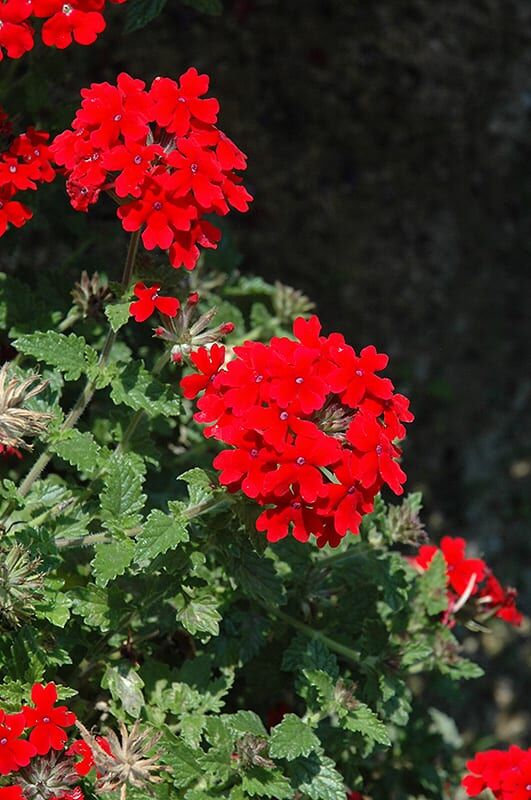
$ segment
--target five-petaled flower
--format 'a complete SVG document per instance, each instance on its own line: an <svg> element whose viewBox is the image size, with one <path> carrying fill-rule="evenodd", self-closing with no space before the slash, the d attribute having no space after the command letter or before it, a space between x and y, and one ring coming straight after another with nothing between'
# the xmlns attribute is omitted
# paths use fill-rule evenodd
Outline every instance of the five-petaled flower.
<svg viewBox="0 0 531 800"><path fill-rule="evenodd" d="M161 297L159 294L160 286L158 283L148 288L143 282L138 282L134 288L134 293L138 299L130 304L130 313L137 322L143 322L153 314L155 310L164 315L171 318L176 316L180 307L180 303L177 298L167 297Z"/></svg>
<svg viewBox="0 0 531 800"><path fill-rule="evenodd" d="M35 684L32 689L31 696L34 706L27 706L23 708L26 725L32 729L29 740L39 755L44 755L52 749L57 750L62 750L67 740L67 734L64 729L72 726L75 722L75 715L64 706L55 706L57 699L57 690L54 683L48 683L47 685Z"/></svg>
<svg viewBox="0 0 531 800"><path fill-rule="evenodd" d="M31 759L37 752L35 744L20 738L26 727L26 721L25 714L21 712L13 714L7 714L0 708L0 775L6 775L28 765Z"/></svg>

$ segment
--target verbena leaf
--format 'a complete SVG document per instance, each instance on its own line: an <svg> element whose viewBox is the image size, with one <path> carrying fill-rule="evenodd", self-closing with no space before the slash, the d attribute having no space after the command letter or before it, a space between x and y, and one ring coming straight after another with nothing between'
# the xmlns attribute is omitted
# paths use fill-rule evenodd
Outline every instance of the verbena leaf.
<svg viewBox="0 0 531 800"><path fill-rule="evenodd" d="M122 303L107 304L104 310L113 332L116 332L127 323L130 317L130 301ZM131 8L135 3L136 0L133 0L129 5L128 10L130 13ZM167 0L159 0L163 6Z"/></svg>
<svg viewBox="0 0 531 800"><path fill-rule="evenodd" d="M112 382L111 398L115 404L124 404L136 411L141 409L146 412L148 416L153 417L159 415L170 416L178 414L180 410L180 401L177 395L173 392L172 387L162 384L147 371L141 362L132 361L125 368Z"/></svg>
<svg viewBox="0 0 531 800"><path fill-rule="evenodd" d="M132 540L121 538L111 542L98 544L95 549L95 555L92 564L96 584L99 586L106 586L108 582L123 574L132 561L135 553L135 544Z"/></svg>
<svg viewBox="0 0 531 800"><path fill-rule="evenodd" d="M48 331L24 335L18 338L14 343L15 348L21 352L60 370L64 374L65 380L77 380L85 369L85 353L86 343L84 339L74 334L65 335L54 331Z"/></svg>
<svg viewBox="0 0 531 800"><path fill-rule="evenodd" d="M447 569L447 565L442 552L438 551L434 556L427 570L420 575L419 580L420 594L425 606L426 610L429 615L436 615L445 611L448 605L447 590L447 580L446 575Z"/></svg>
<svg viewBox="0 0 531 800"><path fill-rule="evenodd" d="M117 667L112 667L108 666L103 676L102 681L102 688L108 688L114 700L118 700L125 711L133 718L138 718L145 703L142 690L144 683L138 674L133 668Z"/></svg>
<svg viewBox="0 0 531 800"><path fill-rule="evenodd" d="M286 800L293 797L293 791L288 780L277 770L272 770L261 767L254 766L245 772L242 778L242 789L249 797L266 798L274 798L278 800Z"/></svg>
<svg viewBox="0 0 531 800"><path fill-rule="evenodd" d="M219 623L222 617L217 609L216 600L208 590L197 590L189 590L179 596L179 603L180 607L177 614L177 619L189 633L193 635L199 632L205 632L215 636L219 635Z"/></svg>
<svg viewBox="0 0 531 800"><path fill-rule="evenodd" d="M349 712L348 716L342 720L342 725L347 729L359 733L365 738L373 742L389 746L391 742L385 725L371 709L363 703L359 703L357 707Z"/></svg>
<svg viewBox="0 0 531 800"><path fill-rule="evenodd" d="M250 733L256 736L260 736L267 737L268 735L263 722L257 714L251 711L245 710L241 710L234 714L224 716L223 719L233 732L240 734Z"/></svg>
<svg viewBox="0 0 531 800"><path fill-rule="evenodd" d="M159 15L166 4L167 0L131 0L128 6L126 21L124 28L124 33L130 33L142 28Z"/></svg>
<svg viewBox="0 0 531 800"><path fill-rule="evenodd" d="M159 744L159 748L161 751L161 761L172 768L171 777L173 784L178 788L185 788L198 779L203 773L203 769L196 752L181 741L168 729L164 727L164 732Z"/></svg>
<svg viewBox="0 0 531 800"><path fill-rule="evenodd" d="M195 505L200 504L211 499L214 495L216 487L211 478L205 470L198 468L192 468L178 476L178 479L187 482L190 501L191 504Z"/></svg>
<svg viewBox="0 0 531 800"><path fill-rule="evenodd" d="M189 536L183 519L165 514L156 508L149 515L137 540L135 555L135 562L143 564L148 563L158 556L179 545L189 540Z"/></svg>
<svg viewBox="0 0 531 800"><path fill-rule="evenodd" d="M109 630L111 626L111 618L108 595L106 590L93 584L85 586L72 591L70 595L72 603L72 611L83 618L86 624L90 627L97 628L104 632Z"/></svg>
<svg viewBox="0 0 531 800"><path fill-rule="evenodd" d="M294 714L287 714L283 719L281 723L273 728L271 732L270 747L270 755L274 758L285 758L290 761L298 757L307 755L320 747L320 741L312 729L297 716Z"/></svg>
<svg viewBox="0 0 531 800"><path fill-rule="evenodd" d="M76 429L61 432L60 439L51 442L50 449L61 458L79 470L90 475L97 471L102 461L103 451L90 432L81 432Z"/></svg>
<svg viewBox="0 0 531 800"><path fill-rule="evenodd" d="M142 492L143 477L136 461L126 455L114 454L109 461L107 472L104 479L104 489L101 495L101 513L104 524L108 528L121 530L132 527L139 523L140 517L138 513L143 507L146 497Z"/></svg>
<svg viewBox="0 0 531 800"><path fill-rule="evenodd" d="M292 786L298 790L303 796L315 800L345 800L346 790L342 777L335 768L335 764L330 758L312 753L310 757L297 759L289 769L292 776Z"/></svg>

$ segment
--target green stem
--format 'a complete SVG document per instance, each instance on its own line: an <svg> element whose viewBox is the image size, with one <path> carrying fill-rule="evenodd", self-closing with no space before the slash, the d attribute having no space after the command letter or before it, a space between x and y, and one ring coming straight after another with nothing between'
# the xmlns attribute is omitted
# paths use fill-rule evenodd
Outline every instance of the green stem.
<svg viewBox="0 0 531 800"><path fill-rule="evenodd" d="M95 381L87 380L85 386L61 427L61 433L74 427L91 401L96 389ZM37 460L19 488L19 495L25 496L51 460L52 454L46 449ZM132 234L124 267L121 282L122 289L127 288L131 280L137 255L140 237L140 230ZM98 362L98 367L103 368L108 362L109 356L116 340L117 334L109 328Z"/></svg>
<svg viewBox="0 0 531 800"><path fill-rule="evenodd" d="M124 451L131 438L142 421L146 413L144 409L140 409L135 412L123 434L122 439L116 448L116 452L120 453ZM170 356L170 350L165 350L159 357L154 366L151 374L155 376L160 373L168 361Z"/></svg>
<svg viewBox="0 0 531 800"><path fill-rule="evenodd" d="M360 654L356 651L327 636L327 635L298 620L290 615L264 602L258 601L269 613L281 620L296 630L297 630L309 637L323 642L330 650L334 652L355 664L359 664L360 658Z"/></svg>

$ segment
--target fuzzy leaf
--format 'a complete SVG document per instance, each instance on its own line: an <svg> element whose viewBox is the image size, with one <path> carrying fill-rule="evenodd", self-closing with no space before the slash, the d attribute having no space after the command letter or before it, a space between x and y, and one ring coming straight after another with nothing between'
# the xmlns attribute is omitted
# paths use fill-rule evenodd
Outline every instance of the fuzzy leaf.
<svg viewBox="0 0 531 800"><path fill-rule="evenodd" d="M132 540L121 538L111 542L98 544L95 549L95 556L92 562L96 585L104 587L110 581L123 574L133 559L135 552L135 545Z"/></svg>
<svg viewBox="0 0 531 800"><path fill-rule="evenodd" d="M104 632L109 630L111 626L111 616L109 606L109 598L106 590L93 584L89 584L85 587L81 587L73 591L71 595L73 613L81 616L89 627L97 628Z"/></svg>
<svg viewBox="0 0 531 800"><path fill-rule="evenodd" d="M91 433L87 432L81 432L76 429L63 432L60 439L52 442L49 447L53 452L65 461L86 474L90 475L97 471L101 463L103 454L102 448L98 445Z"/></svg>
<svg viewBox="0 0 531 800"><path fill-rule="evenodd" d="M114 700L119 701L124 710L133 718L137 719L145 703L142 691L144 683L138 674L133 668L119 667L107 667L102 679L102 687L109 690Z"/></svg>
<svg viewBox="0 0 531 800"><path fill-rule="evenodd" d="M116 332L127 323L130 317L130 302L128 302L109 304L106 305L104 310L113 332ZM127 11L130 11L131 7L135 4L135 0L132 0ZM166 0L162 0L163 4L167 1Z"/></svg>
<svg viewBox="0 0 531 800"><path fill-rule="evenodd" d="M166 4L167 0L133 0L129 4L127 12L126 21L124 28L124 33L131 33L144 27L161 13Z"/></svg>
<svg viewBox="0 0 531 800"><path fill-rule="evenodd" d="M38 332L21 336L14 343L15 348L26 355L32 356L36 359L58 369L63 373L66 380L78 380L85 368L85 353L86 343L83 338L74 334L65 335L52 330L45 332Z"/></svg>
<svg viewBox="0 0 531 800"><path fill-rule="evenodd" d="M101 515L106 528L120 530L133 527L139 523L140 519L139 511L143 508L146 497L142 492L143 477L139 470L137 462L128 456L115 454L109 461L107 473L104 479L104 489L101 495Z"/></svg>
<svg viewBox="0 0 531 800"><path fill-rule="evenodd" d="M156 509L151 511L137 539L135 562L144 564L148 563L155 558L180 544L189 541L189 536L183 519L165 514L161 510Z"/></svg>
<svg viewBox="0 0 531 800"><path fill-rule="evenodd" d="M347 729L359 733L365 738L372 742L388 746L391 744L387 730L385 725L371 709L363 703L360 703L355 709L349 712L348 716L342 720L342 725Z"/></svg>
<svg viewBox="0 0 531 800"><path fill-rule="evenodd" d="M135 410L143 410L152 418L158 415L173 416L180 412L180 400L169 385L165 385L160 382L147 371L140 361L130 361L124 369L112 382L111 398L115 404L123 404Z"/></svg>
<svg viewBox="0 0 531 800"><path fill-rule="evenodd" d="M177 619L190 634L194 635L199 632L204 632L216 636L219 634L219 623L222 617L217 609L216 599L206 590L189 590L184 594L179 595Z"/></svg>
<svg viewBox="0 0 531 800"><path fill-rule="evenodd" d="M161 761L172 768L171 775L173 784L178 788L183 788L188 786L199 778L203 774L203 770L195 751L186 745L181 741L168 729L164 729L164 734L160 741L159 746L162 751L161 756Z"/></svg>
<svg viewBox="0 0 531 800"><path fill-rule="evenodd" d="M346 791L342 777L335 768L334 762L329 758L313 753L310 757L297 759L290 768L292 776L292 785L305 797L315 800L345 800Z"/></svg>
<svg viewBox="0 0 531 800"><path fill-rule="evenodd" d="M254 766L245 772L242 778L242 789L249 797L266 798L274 798L278 800L286 800L293 797L293 791L288 780L277 770L272 770L261 767Z"/></svg>
<svg viewBox="0 0 531 800"><path fill-rule="evenodd" d="M297 716L294 714L287 714L280 723L272 729L270 744L270 755L274 758L285 758L290 761L298 757L307 755L320 747L320 741L312 729Z"/></svg>
<svg viewBox="0 0 531 800"><path fill-rule="evenodd" d="M445 611L448 605L447 590L447 565L442 552L438 551L435 555L429 565L428 569L420 575L419 580L420 593L426 609L427 613L432 616L436 615Z"/></svg>

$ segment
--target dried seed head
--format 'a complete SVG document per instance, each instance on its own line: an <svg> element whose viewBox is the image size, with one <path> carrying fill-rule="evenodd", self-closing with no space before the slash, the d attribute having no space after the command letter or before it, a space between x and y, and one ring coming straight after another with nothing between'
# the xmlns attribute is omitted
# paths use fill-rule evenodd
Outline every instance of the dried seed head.
<svg viewBox="0 0 531 800"><path fill-rule="evenodd" d="M289 324L298 316L305 316L315 308L315 304L304 294L300 291L276 281L275 286L275 290L272 298L272 302L276 315L281 322Z"/></svg>
<svg viewBox="0 0 531 800"><path fill-rule="evenodd" d="M404 500L401 505L389 507L386 520L387 528L393 542L404 544L418 545L428 542L428 537L424 525L419 516L420 505L416 500L416 496L412 495Z"/></svg>
<svg viewBox="0 0 531 800"><path fill-rule="evenodd" d="M40 560L30 558L20 545L14 545L8 551L0 547L0 629L3 624L9 627L17 627L31 617L34 610L34 603L41 599L44 575L37 570L40 565Z"/></svg>
<svg viewBox="0 0 531 800"><path fill-rule="evenodd" d="M105 752L98 743L96 738L77 720L76 724L83 738L92 749L99 778L97 784L97 790L102 793L119 791L122 800L126 797L127 787L150 791L150 784L159 783L162 779L158 773L166 768L158 762L160 757L158 753L151 754L161 737L161 733L148 730L142 731L137 720L129 732L124 723L120 723L120 739L112 730L105 734L110 745L112 756Z"/></svg>
<svg viewBox="0 0 531 800"><path fill-rule="evenodd" d="M48 422L53 417L47 413L34 411L23 407L26 402L40 393L47 387L48 382L41 382L38 376L34 375L21 379L14 375L8 376L9 365L5 364L0 370L0 444L12 447L21 447L28 450L32 448L23 438L41 434L46 430Z"/></svg>
<svg viewBox="0 0 531 800"><path fill-rule="evenodd" d="M355 710L359 705L359 701L355 698L356 684L344 681L342 678L335 684L334 693L337 702L349 710Z"/></svg>
<svg viewBox="0 0 531 800"><path fill-rule="evenodd" d="M74 762L62 752L51 751L48 755L34 757L28 766L11 776L14 784L20 786L26 800L49 800L66 796L76 796L76 792L71 790L79 781L79 776L74 769Z"/></svg>
<svg viewBox="0 0 531 800"><path fill-rule="evenodd" d="M114 294L105 280L100 279L98 272L94 272L90 279L87 272L83 271L81 275L80 281L76 283L71 293L76 307L80 310L83 318L97 318L102 316L104 306L114 298Z"/></svg>
<svg viewBox="0 0 531 800"><path fill-rule="evenodd" d="M236 756L240 759L242 766L247 768L253 766L257 766L269 769L273 768L274 764L270 759L266 757L267 753L268 742L264 739L250 734L245 734L242 738L237 741L235 749ZM267 751L264 755L262 755L263 751Z"/></svg>

